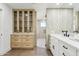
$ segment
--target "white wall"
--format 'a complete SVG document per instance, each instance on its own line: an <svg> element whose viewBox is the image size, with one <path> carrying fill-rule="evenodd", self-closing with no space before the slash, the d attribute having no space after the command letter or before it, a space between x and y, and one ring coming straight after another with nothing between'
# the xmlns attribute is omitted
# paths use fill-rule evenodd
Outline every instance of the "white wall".
<svg viewBox="0 0 79 59"><path fill-rule="evenodd" d="M7 52L11 49L10 44L11 46L10 41L10 35L12 32L12 9L10 8L5 4L0 4L0 9L2 9L2 19L1 24L2 22L1 27L1 31L0 36L2 33L2 38L1 36L2 40L1 38L2 46L0 51L0 55L2 55Z"/></svg>

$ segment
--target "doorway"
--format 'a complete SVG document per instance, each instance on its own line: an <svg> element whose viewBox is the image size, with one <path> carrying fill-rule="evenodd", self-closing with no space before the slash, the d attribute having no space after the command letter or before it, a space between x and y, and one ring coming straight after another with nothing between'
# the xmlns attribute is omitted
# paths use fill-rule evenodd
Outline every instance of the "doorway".
<svg viewBox="0 0 79 59"><path fill-rule="evenodd" d="M45 48L45 36L46 32L45 34L46 30L46 20L40 20L42 19L38 20L37 21L37 47Z"/></svg>

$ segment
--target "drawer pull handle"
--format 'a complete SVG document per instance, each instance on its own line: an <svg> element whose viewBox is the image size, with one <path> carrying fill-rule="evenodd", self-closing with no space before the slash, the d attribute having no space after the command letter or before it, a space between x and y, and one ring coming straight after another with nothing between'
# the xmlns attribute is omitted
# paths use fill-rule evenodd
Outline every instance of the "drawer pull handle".
<svg viewBox="0 0 79 59"><path fill-rule="evenodd" d="M16 38L15 41L18 41Z"/></svg>
<svg viewBox="0 0 79 59"><path fill-rule="evenodd" d="M25 46L29 46L31 45L27 45Z"/></svg>
<svg viewBox="0 0 79 59"><path fill-rule="evenodd" d="M68 48L63 45L63 48L68 49Z"/></svg>
<svg viewBox="0 0 79 59"><path fill-rule="evenodd" d="M16 43L14 46L18 46Z"/></svg>
<svg viewBox="0 0 79 59"><path fill-rule="evenodd" d="M64 52L63 55L64 56L66 56Z"/></svg>

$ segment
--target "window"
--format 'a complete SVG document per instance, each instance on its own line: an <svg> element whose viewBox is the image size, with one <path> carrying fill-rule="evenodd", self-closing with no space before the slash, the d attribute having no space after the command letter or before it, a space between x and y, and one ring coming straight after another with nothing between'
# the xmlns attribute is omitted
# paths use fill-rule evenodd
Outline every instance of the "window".
<svg viewBox="0 0 79 59"><path fill-rule="evenodd" d="M41 27L44 28L46 27L46 20L42 20L44 21L41 21Z"/></svg>

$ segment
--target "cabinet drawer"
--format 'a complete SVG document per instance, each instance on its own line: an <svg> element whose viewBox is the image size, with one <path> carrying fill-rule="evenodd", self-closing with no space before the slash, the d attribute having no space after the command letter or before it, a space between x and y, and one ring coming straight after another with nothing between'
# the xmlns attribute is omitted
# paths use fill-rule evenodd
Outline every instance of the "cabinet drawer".
<svg viewBox="0 0 79 59"><path fill-rule="evenodd" d="M13 37L15 36L10 37L13 39L18 39L18 36L16 37L17 36Z"/></svg>
<svg viewBox="0 0 79 59"><path fill-rule="evenodd" d="M24 43L23 42L22 47L28 48L29 46L30 48L34 46L33 45L32 43L27 44L29 43Z"/></svg>
<svg viewBox="0 0 79 59"><path fill-rule="evenodd" d="M64 42L60 41L59 40L60 45L59 43L59 50L66 51L69 55L74 56L76 55L76 48L75 48L72 46Z"/></svg>
<svg viewBox="0 0 79 59"><path fill-rule="evenodd" d="M27 36L27 39L33 39L33 36Z"/></svg>
<svg viewBox="0 0 79 59"><path fill-rule="evenodd" d="M12 42L12 48L17 48L21 47L21 43L19 42Z"/></svg>
<svg viewBox="0 0 79 59"><path fill-rule="evenodd" d="M62 56L76 56L76 52L75 54L72 50L72 52L68 52L63 50L60 52L59 51L59 55Z"/></svg>
<svg viewBox="0 0 79 59"><path fill-rule="evenodd" d="M12 39L12 42L21 42L21 39Z"/></svg>
<svg viewBox="0 0 79 59"><path fill-rule="evenodd" d="M22 39L22 42L33 42L33 39L29 39L25 38L27 39Z"/></svg>
<svg viewBox="0 0 79 59"><path fill-rule="evenodd" d="M61 51L59 51L59 56L70 56L69 53L61 49Z"/></svg>
<svg viewBox="0 0 79 59"><path fill-rule="evenodd" d="M29 41L24 41L26 42L22 42L22 44L33 44L33 42Z"/></svg>
<svg viewBox="0 0 79 59"><path fill-rule="evenodd" d="M12 37L12 42L21 42L21 38L17 35L12 35L11 39Z"/></svg>
<svg viewBox="0 0 79 59"><path fill-rule="evenodd" d="M12 38L17 37L19 36L17 35L11 35Z"/></svg>

